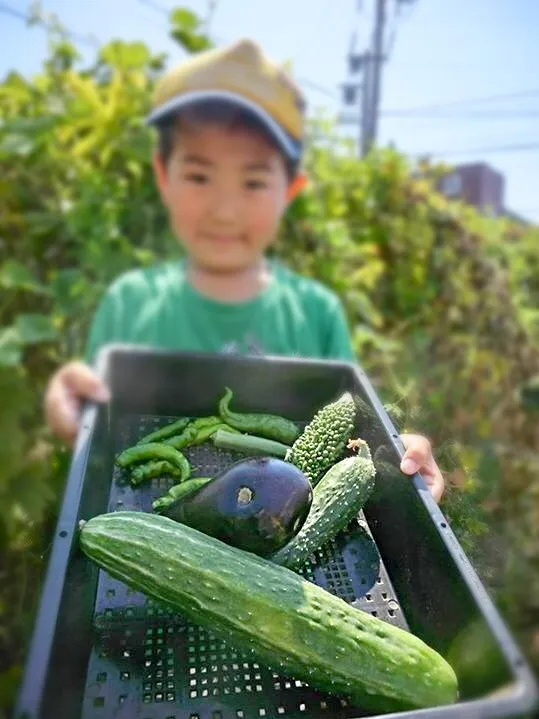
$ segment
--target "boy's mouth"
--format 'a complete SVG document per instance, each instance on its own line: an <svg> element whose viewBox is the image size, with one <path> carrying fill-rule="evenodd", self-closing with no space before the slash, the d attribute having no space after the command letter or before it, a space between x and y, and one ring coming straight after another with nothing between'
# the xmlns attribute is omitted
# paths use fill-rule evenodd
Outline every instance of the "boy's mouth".
<svg viewBox="0 0 539 719"><path fill-rule="evenodd" d="M213 243L226 244L230 244L235 243L241 241L241 237L239 235L223 234L206 234L203 238Z"/></svg>

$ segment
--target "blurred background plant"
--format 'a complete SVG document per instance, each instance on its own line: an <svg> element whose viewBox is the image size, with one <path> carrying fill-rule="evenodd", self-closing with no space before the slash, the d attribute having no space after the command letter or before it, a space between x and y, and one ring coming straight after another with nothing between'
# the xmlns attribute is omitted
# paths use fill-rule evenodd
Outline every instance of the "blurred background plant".
<svg viewBox="0 0 539 719"><path fill-rule="evenodd" d="M424 163L413 165L396 151L380 148L361 161L326 117L311 120L306 162L310 185L290 208L275 250L289 265L330 285L344 301L349 316L357 355L401 430L421 431L431 438L449 486L442 508L535 667L539 670L539 483L539 230L519 226L506 219L489 219L434 192L434 182L444 168ZM82 353L91 315L108 283L125 269L149 264L178 251L155 191L149 160L153 139L142 120L148 108L152 86L166 58L152 55L142 42L112 42L99 50L92 65L81 68L80 57L58 22L49 24L50 52L40 74L30 79L11 71L0 84L0 493L0 711L9 709L17 688L70 457L50 436L43 423L42 396L48 377L60 364ZM189 53L211 45L198 16L180 7L171 14L171 35Z"/></svg>

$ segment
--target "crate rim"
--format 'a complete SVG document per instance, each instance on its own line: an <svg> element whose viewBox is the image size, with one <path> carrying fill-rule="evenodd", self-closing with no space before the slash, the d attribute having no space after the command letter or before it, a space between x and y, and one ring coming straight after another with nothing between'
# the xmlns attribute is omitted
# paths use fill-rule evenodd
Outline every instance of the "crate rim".
<svg viewBox="0 0 539 719"><path fill-rule="evenodd" d="M90 401L84 405L81 418L81 427L75 444L65 487L63 501L53 537L53 545L44 579L39 605L35 617L32 636L25 658L24 669L15 706L14 719L39 719L49 660L52 648L69 559L78 534L73 506L78 507L99 405ZM494 719L508 710L524 714L535 710L539 703L539 688L531 669L472 565L465 555L446 518L432 497L422 476L417 472L410 480L429 514L446 548L456 565L462 578L477 604L477 610L487 624L498 644L498 648L511 668L515 679L511 691L501 696L497 695L461 702L454 705L386 714L387 719L421 716L451 718L469 717ZM330 365L350 370L358 377L379 416L389 440L400 457L404 455L404 446L394 425L361 366L355 362L269 355L251 355L219 354L160 348L124 343L109 343L99 350L94 367L99 377L105 379L109 359L113 354L132 353L215 362L223 361L257 364L271 362L294 365L326 366Z"/></svg>

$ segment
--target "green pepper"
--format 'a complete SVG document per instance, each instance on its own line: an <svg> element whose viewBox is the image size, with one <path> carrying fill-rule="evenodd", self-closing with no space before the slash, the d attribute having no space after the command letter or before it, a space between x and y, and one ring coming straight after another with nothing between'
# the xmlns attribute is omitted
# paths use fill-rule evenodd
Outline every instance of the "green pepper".
<svg viewBox="0 0 539 719"><path fill-rule="evenodd" d="M165 460L155 460L140 465L134 468L130 476L130 481L132 485L138 485L147 480L166 475L174 477L179 477L181 474L181 470L176 466Z"/></svg>
<svg viewBox="0 0 539 719"><path fill-rule="evenodd" d="M221 418L217 416L210 416L196 419L191 421L180 435L171 438L165 441L165 444L173 447L177 449L181 449L193 445L200 444L208 439L218 429L223 428L223 422Z"/></svg>
<svg viewBox="0 0 539 719"><path fill-rule="evenodd" d="M194 492L209 482L213 478L197 477L188 480L179 484L175 485L168 490L168 493L158 498L152 503L152 507L155 512L159 513L178 500Z"/></svg>
<svg viewBox="0 0 539 719"><path fill-rule="evenodd" d="M212 435L212 440L216 448L236 451L247 455L262 456L272 456L284 459L290 448L289 446L279 442L265 438L244 434L237 431L231 432L228 427L223 426Z"/></svg>
<svg viewBox="0 0 539 719"><path fill-rule="evenodd" d="M225 424L220 421L219 424L217 424L201 428L193 442L190 444L195 445L201 444L205 441L214 436L216 432L220 431L224 431L230 434L237 435L241 434L239 431Z"/></svg>
<svg viewBox="0 0 539 719"><path fill-rule="evenodd" d="M256 413L247 413L243 414L234 412L229 409L229 404L234 393L226 386L225 394L219 403L219 410L222 421L230 426L243 432L268 438L290 445L296 440L300 433L299 429L294 422L282 417L276 415Z"/></svg>
<svg viewBox="0 0 539 719"><path fill-rule="evenodd" d="M163 443L146 443L148 444L136 445L125 450L116 458L116 463L123 468L135 463L159 459L166 460L180 469L180 481L187 479L190 474L190 466L185 456L176 449Z"/></svg>
<svg viewBox="0 0 539 719"><path fill-rule="evenodd" d="M190 421L189 417L184 417L166 425L155 431L145 436L138 440L137 445L153 442L160 441L177 434L183 431Z"/></svg>

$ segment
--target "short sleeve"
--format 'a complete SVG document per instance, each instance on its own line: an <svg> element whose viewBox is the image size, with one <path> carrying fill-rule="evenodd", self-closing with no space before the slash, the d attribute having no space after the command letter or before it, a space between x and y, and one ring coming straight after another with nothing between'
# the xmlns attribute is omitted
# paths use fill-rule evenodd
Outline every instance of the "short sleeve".
<svg viewBox="0 0 539 719"><path fill-rule="evenodd" d="M116 306L117 298L109 291L105 295L101 301L94 315L88 336L85 354L85 361L90 365L94 364L100 348L110 342L117 341L119 337L115 337L115 331L117 310Z"/></svg>
<svg viewBox="0 0 539 719"><path fill-rule="evenodd" d="M349 327L343 306L336 297L328 311L326 330L326 341L324 349L324 358L348 361L354 361L355 357Z"/></svg>

